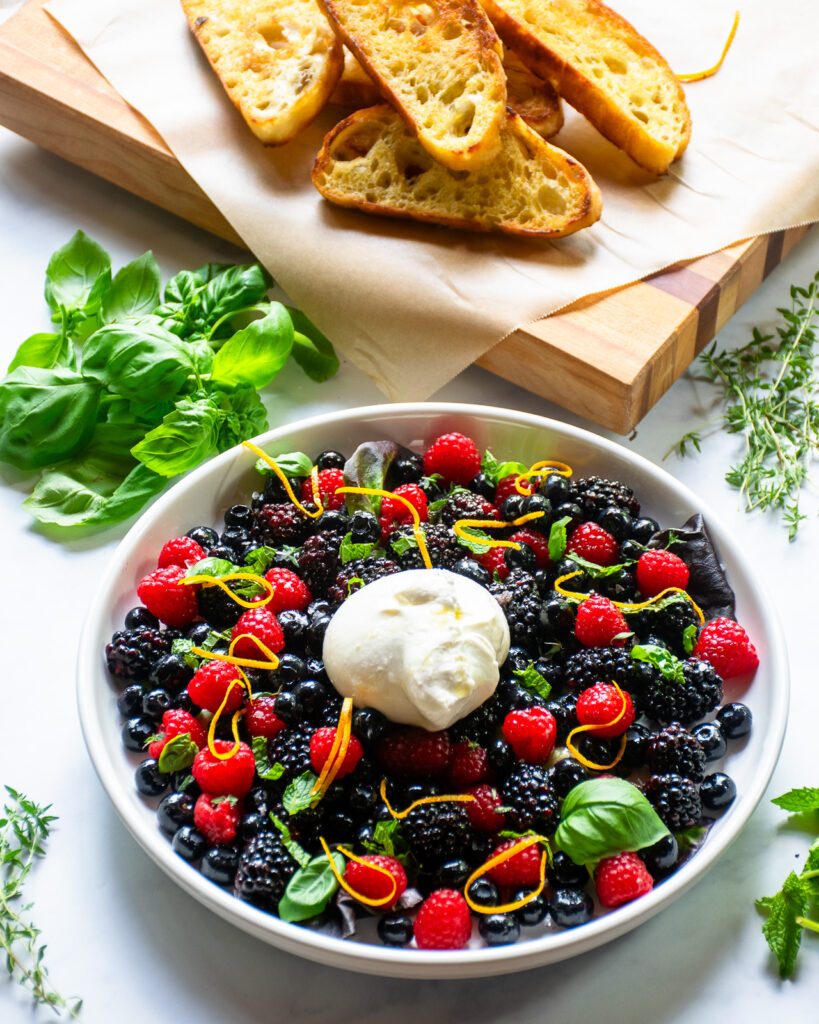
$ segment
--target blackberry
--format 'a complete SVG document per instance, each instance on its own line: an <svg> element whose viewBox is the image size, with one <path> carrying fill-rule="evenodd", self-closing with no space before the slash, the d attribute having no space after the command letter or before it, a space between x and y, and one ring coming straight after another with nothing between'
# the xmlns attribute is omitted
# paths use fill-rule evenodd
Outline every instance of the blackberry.
<svg viewBox="0 0 819 1024"><path fill-rule="evenodd" d="M520 568L510 572L506 580L491 584L488 588L500 605L509 624L512 645L522 647L529 652L536 654L542 629L541 615L543 604L533 575Z"/></svg>
<svg viewBox="0 0 819 1024"><path fill-rule="evenodd" d="M306 538L298 556L299 573L315 595L324 594L333 582L339 569L339 549L342 537L338 534L324 531Z"/></svg>
<svg viewBox="0 0 819 1024"><path fill-rule="evenodd" d="M646 749L646 762L650 770L655 774L675 773L699 783L704 778L706 758L704 750L696 738L678 723L673 723L655 734L648 743Z"/></svg>
<svg viewBox="0 0 819 1024"><path fill-rule="evenodd" d="M683 598L658 607L646 609L629 617L629 625L638 635L643 636L650 634L664 642L675 655L681 656L685 655L683 634L686 628L698 625L698 619L690 602Z"/></svg>
<svg viewBox="0 0 819 1024"><path fill-rule="evenodd" d="M264 543L275 546L288 545L299 545L304 541L310 531L310 520L305 516L290 502L278 504L266 504L256 512L256 520L259 532Z"/></svg>
<svg viewBox="0 0 819 1024"><path fill-rule="evenodd" d="M697 824L702 816L702 802L697 784L675 773L666 773L651 776L645 783L643 787L645 795L652 804L663 822L671 832L676 832Z"/></svg>
<svg viewBox="0 0 819 1024"><path fill-rule="evenodd" d="M497 689L486 701L453 725L450 729L450 735L453 740L472 740L480 744L485 745L493 738L504 716L504 707Z"/></svg>
<svg viewBox="0 0 819 1024"><path fill-rule="evenodd" d="M445 861L465 856L471 836L471 828L468 815L462 803L443 803L424 804L413 809L402 823L401 832L421 868L433 869Z"/></svg>
<svg viewBox="0 0 819 1024"><path fill-rule="evenodd" d="M622 648L606 647L584 648L566 658L564 672L565 683L569 690L575 693L580 693L599 682L614 682L628 690L632 697L639 696L643 688L654 679L655 673L651 667L632 658L630 652Z"/></svg>
<svg viewBox="0 0 819 1024"><path fill-rule="evenodd" d="M139 680L147 678L151 670L160 657L170 652L171 642L169 634L152 627L144 626L136 628L117 631L106 646L105 653L108 669L117 678L125 680Z"/></svg>
<svg viewBox="0 0 819 1024"><path fill-rule="evenodd" d="M451 569L464 555L465 549L458 543L457 539L450 529L442 524L438 525L427 523L421 527L432 564L436 567ZM389 542L393 556L402 570L423 568L424 564L419 549L415 543L412 527L403 525L390 535ZM396 551L395 546L397 541L399 549L408 541L410 546L399 555Z"/></svg>
<svg viewBox="0 0 819 1024"><path fill-rule="evenodd" d="M398 563L389 558L368 557L354 560L341 567L338 571L333 584L327 592L328 599L334 604L340 604L347 598L352 591L362 585L358 583L350 583L354 580L363 580L363 585L371 583L385 576L391 575L399 571Z"/></svg>
<svg viewBox="0 0 819 1024"><path fill-rule="evenodd" d="M709 663L694 658L682 663L684 682L680 683L667 679L658 673L653 682L646 687L641 696L641 706L647 715L663 725L676 721L685 725L697 720L715 709L721 701L723 689L721 678Z"/></svg>
<svg viewBox="0 0 819 1024"><path fill-rule="evenodd" d="M502 802L509 808L507 819L512 828L519 832L532 829L547 835L553 833L558 823L558 801L552 788L548 773L545 769L534 765L519 763L508 774L501 787Z"/></svg>
<svg viewBox="0 0 819 1024"><path fill-rule="evenodd" d="M197 605L199 613L214 629L222 631L233 627L245 609L230 597L220 586L200 586L197 591ZM247 581L235 580L228 581L226 585L231 591L238 592Z"/></svg>
<svg viewBox="0 0 819 1024"><path fill-rule="evenodd" d="M271 763L281 763L285 770L282 779L286 782L312 768L309 749L313 729L302 726L292 726L281 731L269 744L269 757ZM277 715L279 712L278 701L276 707Z"/></svg>
<svg viewBox="0 0 819 1024"><path fill-rule="evenodd" d="M450 528L460 519L495 519L497 514L493 504L480 495L469 491L458 491L448 497L438 516L438 522Z"/></svg>
<svg viewBox="0 0 819 1024"><path fill-rule="evenodd" d="M270 832L264 832L248 842L240 856L235 879L236 894L246 901L267 910L275 910L284 892L286 884L296 869L297 865L285 848L277 834Z"/></svg>
<svg viewBox="0 0 819 1024"><path fill-rule="evenodd" d="M621 482L591 476L573 481L570 488L570 500L580 505L587 518L596 519L604 510L615 507L626 512L633 518L639 517L640 505L631 488Z"/></svg>

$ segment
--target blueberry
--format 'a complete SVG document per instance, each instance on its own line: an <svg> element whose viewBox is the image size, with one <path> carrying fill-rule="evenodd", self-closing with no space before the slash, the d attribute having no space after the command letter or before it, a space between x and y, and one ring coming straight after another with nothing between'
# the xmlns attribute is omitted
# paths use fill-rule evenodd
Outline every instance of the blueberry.
<svg viewBox="0 0 819 1024"><path fill-rule="evenodd" d="M488 570L473 559L464 558L457 561L452 568L452 571L484 586L487 586L491 580Z"/></svg>
<svg viewBox="0 0 819 1024"><path fill-rule="evenodd" d="M198 713L198 708L186 690L184 690L173 698L173 708L175 709L187 711L193 714Z"/></svg>
<svg viewBox="0 0 819 1024"><path fill-rule="evenodd" d="M643 545L637 541L632 539L628 539L621 544L620 553L621 560L625 562L638 560L645 549Z"/></svg>
<svg viewBox="0 0 819 1024"><path fill-rule="evenodd" d="M275 712L278 717L288 725L296 724L299 720L302 712L301 706L293 693L289 691L283 691L276 696L275 705Z"/></svg>
<svg viewBox="0 0 819 1024"><path fill-rule="evenodd" d="M551 629L557 637L566 636L573 633L575 621L574 613L568 601L558 596L544 602L542 613Z"/></svg>
<svg viewBox="0 0 819 1024"><path fill-rule="evenodd" d="M325 450L316 457L315 465L319 470L332 469L343 469L347 458L341 453L335 450Z"/></svg>
<svg viewBox="0 0 819 1024"><path fill-rule="evenodd" d="M654 534L659 531L659 524L654 520L648 517L644 517L633 520L630 533L631 538L641 544L646 545Z"/></svg>
<svg viewBox="0 0 819 1024"><path fill-rule="evenodd" d="M517 494L513 494L504 500L501 513L503 520L508 521L512 521L518 518L523 514L522 511L524 496Z"/></svg>
<svg viewBox="0 0 819 1024"><path fill-rule="evenodd" d="M556 888L549 902L549 909L554 923L560 927L569 928L581 925L589 921L593 912L593 903L589 894L579 889L565 888Z"/></svg>
<svg viewBox="0 0 819 1024"><path fill-rule="evenodd" d="M211 626L206 622L197 622L188 628L185 636L196 646L201 646L207 639L211 632Z"/></svg>
<svg viewBox="0 0 819 1024"><path fill-rule="evenodd" d="M321 614L330 614L332 610L329 601L322 599L316 599L311 602L306 610L309 618L312 619Z"/></svg>
<svg viewBox="0 0 819 1024"><path fill-rule="evenodd" d="M576 502L565 502L557 507L554 512L553 517L555 521L566 518L570 521L566 525L566 529L569 531L581 523L585 517L582 509Z"/></svg>
<svg viewBox="0 0 819 1024"><path fill-rule="evenodd" d="M304 612L292 609L288 609L278 613L277 618L284 635L285 645L289 648L304 649L309 633L310 620Z"/></svg>
<svg viewBox="0 0 819 1024"><path fill-rule="evenodd" d="M355 834L354 839L356 847L362 847L366 849L368 843L372 843L374 839L375 829L375 824L372 822L367 822L358 829Z"/></svg>
<svg viewBox="0 0 819 1024"><path fill-rule="evenodd" d="M489 477L484 473L479 473L468 483L468 489L479 495L489 501L494 502L496 493L496 488Z"/></svg>
<svg viewBox="0 0 819 1024"><path fill-rule="evenodd" d="M276 673L278 679L284 686L306 679L308 675L308 669L304 660L296 655L288 652L281 655L278 667ZM280 616L278 621L282 622Z"/></svg>
<svg viewBox="0 0 819 1024"><path fill-rule="evenodd" d="M159 628L159 620L146 609L140 605L131 609L125 616L124 624L127 629L135 629L141 627Z"/></svg>
<svg viewBox="0 0 819 1024"><path fill-rule="evenodd" d="M744 737L751 731L752 721L752 714L749 708L741 703L735 702L724 705L716 714L716 720L721 731L727 740L734 740Z"/></svg>
<svg viewBox="0 0 819 1024"><path fill-rule="evenodd" d="M633 524L632 517L622 509L615 506L610 506L603 509L600 513L597 520L599 525L610 534L619 542L625 541L630 535Z"/></svg>
<svg viewBox="0 0 819 1024"><path fill-rule="evenodd" d="M377 928L379 937L385 945L401 947L409 944L413 937L413 923L409 916L402 913L393 913L382 916L379 920Z"/></svg>
<svg viewBox="0 0 819 1024"><path fill-rule="evenodd" d="M526 515L537 513L544 513L540 518L527 525L533 526L536 528L543 525L547 520L551 512L551 503L548 498L539 493L535 493L523 499L521 510L521 514Z"/></svg>
<svg viewBox="0 0 819 1024"><path fill-rule="evenodd" d="M328 841L339 841L346 840L354 831L355 827L355 823L352 816L344 809L330 811L329 813L325 812L323 819L323 830Z"/></svg>
<svg viewBox="0 0 819 1024"><path fill-rule="evenodd" d="M645 763L645 755L648 742L652 734L647 727L639 723L634 723L626 732L626 746L622 757L617 767L622 770L630 772L641 768Z"/></svg>
<svg viewBox="0 0 819 1024"><path fill-rule="evenodd" d="M691 729L692 735L698 740L704 751L707 762L715 761L724 757L727 751L727 744L726 739L718 725L714 722L700 723Z"/></svg>
<svg viewBox="0 0 819 1024"><path fill-rule="evenodd" d="M423 458L420 454L411 453L398 457L393 463L391 469L391 475L395 480L397 484L410 483L415 483L419 481L423 474Z"/></svg>
<svg viewBox="0 0 819 1024"><path fill-rule="evenodd" d="M440 887L445 888L461 890L471 873L471 867L465 859L452 859L441 864L436 871L436 881Z"/></svg>
<svg viewBox="0 0 819 1024"><path fill-rule="evenodd" d="M135 782L137 790L145 796L158 796L167 789L169 781L168 775L159 771L158 762L152 758L147 758L135 769Z"/></svg>
<svg viewBox="0 0 819 1024"><path fill-rule="evenodd" d="M242 504L236 504L230 508L225 512L224 519L225 525L229 527L237 527L247 529L253 525L254 519L252 511L249 506Z"/></svg>
<svg viewBox="0 0 819 1024"><path fill-rule="evenodd" d="M487 748L487 754L490 765L497 771L502 774L508 772L511 768L515 760L514 752L509 744L502 739L498 738L491 741Z"/></svg>
<svg viewBox="0 0 819 1024"><path fill-rule="evenodd" d="M564 851L558 851L554 856L551 864L548 869L549 880L555 888L581 889L589 882L589 874L587 868L583 865L577 865Z"/></svg>
<svg viewBox="0 0 819 1024"><path fill-rule="evenodd" d="M186 536L194 541L207 551L217 545L219 541L218 533L213 529L207 526L197 526L187 532Z"/></svg>
<svg viewBox="0 0 819 1024"><path fill-rule="evenodd" d="M129 718L139 714L142 708L142 701L144 692L140 684L131 684L124 689L120 694L117 701L117 707L120 714L125 718Z"/></svg>
<svg viewBox="0 0 819 1024"><path fill-rule="evenodd" d="M478 926L479 932L489 946L496 946L510 944L516 942L520 936L520 922L513 913L502 914L482 915L479 920Z"/></svg>
<svg viewBox="0 0 819 1024"><path fill-rule="evenodd" d="M318 614L311 618L309 624L307 633L308 645L313 651L321 651L323 643L324 636L331 620L331 615L327 614Z"/></svg>
<svg viewBox="0 0 819 1024"><path fill-rule="evenodd" d="M332 510L332 509L324 512L320 518L319 526L321 531L346 534L350 528L350 519L342 509Z"/></svg>
<svg viewBox="0 0 819 1024"><path fill-rule="evenodd" d="M251 532L244 527L238 526L228 526L222 533L220 539L221 546L237 553L242 552L253 544L253 538Z"/></svg>
<svg viewBox="0 0 819 1024"><path fill-rule="evenodd" d="M209 556L227 561L233 563L237 557L237 552L233 548L223 544L218 544L208 550Z"/></svg>
<svg viewBox="0 0 819 1024"><path fill-rule="evenodd" d="M363 708L353 712L352 725L352 731L365 747L370 747L376 744L382 737L387 727L387 720L381 712L370 708Z"/></svg>
<svg viewBox="0 0 819 1024"><path fill-rule="evenodd" d="M504 549L504 559L505 563L509 569L523 569L527 571L533 571L536 567L536 557L533 549L527 544L521 544L519 549L511 548Z"/></svg>
<svg viewBox="0 0 819 1024"><path fill-rule="evenodd" d="M239 852L237 848L231 845L213 847L206 852L201 861L200 870L205 877L217 884L223 886L229 886L233 884L239 861Z"/></svg>
<svg viewBox="0 0 819 1024"><path fill-rule="evenodd" d="M574 787L587 780L588 776L585 768L576 760L570 757L558 761L551 770L549 774L552 786L557 796L562 800Z"/></svg>
<svg viewBox="0 0 819 1024"><path fill-rule="evenodd" d="M204 853L207 847L207 842L204 836L191 825L183 825L175 833L172 840L172 849L185 860L191 862L200 858Z"/></svg>
<svg viewBox="0 0 819 1024"><path fill-rule="evenodd" d="M553 507L562 505L568 500L570 493L570 485L568 479L556 473L552 473L542 478L538 488L539 492L549 499ZM555 518L561 518L557 514Z"/></svg>
<svg viewBox="0 0 819 1024"><path fill-rule="evenodd" d="M248 840L257 836L262 832L271 830L272 824L267 813L263 813L259 811L252 811L243 815L240 819L237 828L237 833L242 840Z"/></svg>
<svg viewBox="0 0 819 1024"><path fill-rule="evenodd" d="M357 782L350 790L348 797L349 805L352 810L360 814L364 814L370 811L376 804L379 798L378 792L375 786L367 782Z"/></svg>
<svg viewBox="0 0 819 1024"><path fill-rule="evenodd" d="M149 682L155 687L164 689L175 694L185 688L193 675L193 670L186 664L181 656L174 654L165 654L159 658L153 666L149 674Z"/></svg>
<svg viewBox="0 0 819 1024"><path fill-rule="evenodd" d="M504 667L509 672L513 672L520 669L525 669L532 659L531 654L523 647L517 645L510 647Z"/></svg>
<svg viewBox="0 0 819 1024"><path fill-rule="evenodd" d="M514 912L520 923L525 926L534 926L543 922L550 912L547 898L542 894L528 900L526 904ZM517 890L512 897L512 901L516 902L525 898L530 895L529 890Z"/></svg>
<svg viewBox="0 0 819 1024"><path fill-rule="evenodd" d="M727 774L719 772L706 776L700 787L700 794L703 806L707 809L714 811L723 810L731 804L736 797L736 786L733 780Z"/></svg>
<svg viewBox="0 0 819 1024"><path fill-rule="evenodd" d="M493 844L489 836L475 832L473 832L469 839L468 847L465 854L473 867L484 863L489 857Z"/></svg>
<svg viewBox="0 0 819 1024"><path fill-rule="evenodd" d="M350 520L351 541L356 544L375 543L380 538L381 528L379 523L375 516L363 511L355 511Z"/></svg>
<svg viewBox="0 0 819 1024"><path fill-rule="evenodd" d="M468 893L471 900L476 904L483 906L494 906L498 904L500 900L498 888L486 877L480 877L469 886Z"/></svg>
<svg viewBox="0 0 819 1024"><path fill-rule="evenodd" d="M134 717L127 720L122 728L122 738L124 746L129 750L139 752L143 751L148 740L155 732L154 723L143 717Z"/></svg>
<svg viewBox="0 0 819 1024"><path fill-rule="evenodd" d="M173 700L167 690L161 689L153 689L144 695L142 705L142 709L143 715L156 721L160 720L165 711L170 710L173 705Z"/></svg>
<svg viewBox="0 0 819 1024"><path fill-rule="evenodd" d="M309 677L317 679L322 682L329 683L329 678L326 672L323 660L321 658L309 657L306 662Z"/></svg>
<svg viewBox="0 0 819 1024"><path fill-rule="evenodd" d="M160 829L168 835L173 835L181 826L193 823L194 807L195 801L192 795L186 792L172 792L163 798L157 809L157 818Z"/></svg>
<svg viewBox="0 0 819 1024"><path fill-rule="evenodd" d="M658 880L665 877L675 868L679 855L679 849L677 841L673 835L669 833L653 845L639 852L640 856L654 879Z"/></svg>
<svg viewBox="0 0 819 1024"><path fill-rule="evenodd" d="M307 679L296 684L293 688L292 692L302 710L304 716L311 721L321 712L329 697L328 690L320 681L312 679Z"/></svg>

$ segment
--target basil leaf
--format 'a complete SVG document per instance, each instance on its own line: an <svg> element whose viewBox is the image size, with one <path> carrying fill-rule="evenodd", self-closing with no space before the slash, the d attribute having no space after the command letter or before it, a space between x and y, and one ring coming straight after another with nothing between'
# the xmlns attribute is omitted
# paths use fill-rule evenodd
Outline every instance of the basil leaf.
<svg viewBox="0 0 819 1024"><path fill-rule="evenodd" d="M683 662L665 648L655 645L648 644L632 646L630 654L635 660L649 664L658 669L665 679L679 685L684 685L685 681L683 670Z"/></svg>
<svg viewBox="0 0 819 1024"><path fill-rule="evenodd" d="M0 459L22 470L36 469L71 457L86 445L94 431L100 391L97 384L68 369L48 369L33 367L18 367L0 385Z"/></svg>
<svg viewBox="0 0 819 1024"><path fill-rule="evenodd" d="M305 454L301 452L292 452L273 456L274 460L285 475L289 477L305 477L309 476L313 467L312 460ZM258 458L255 469L263 476L275 476L273 469L262 460Z"/></svg>
<svg viewBox="0 0 819 1024"><path fill-rule="evenodd" d="M229 266L208 280L197 296L205 324L211 326L224 316L262 301L273 283L272 278L260 264Z"/></svg>
<svg viewBox="0 0 819 1024"><path fill-rule="evenodd" d="M149 251L121 268L114 277L110 288L104 296L101 307L101 317L104 324L114 321L131 320L151 313L159 302L161 278L159 268L152 252Z"/></svg>
<svg viewBox="0 0 819 1024"><path fill-rule="evenodd" d="M158 760L159 770L164 773L176 772L191 766L198 751L197 745L191 738L190 734L186 732L173 737L164 744Z"/></svg>
<svg viewBox="0 0 819 1024"><path fill-rule="evenodd" d="M551 694L552 686L546 679L535 667L534 663L530 661L526 668L514 670L513 675L517 682L522 688L539 696L545 700L548 700Z"/></svg>
<svg viewBox="0 0 819 1024"><path fill-rule="evenodd" d="M264 387L278 374L293 350L293 326L285 307L280 303L272 302L266 315L253 321L246 327L238 331L221 346L213 359L212 376L215 383L231 385L247 384L258 389Z"/></svg>
<svg viewBox="0 0 819 1024"><path fill-rule="evenodd" d="M46 272L45 298L52 311L58 312L61 308L69 312L80 311L91 314L97 311L103 296L111 285L111 259L102 247L79 229L66 245L56 251L50 258Z"/></svg>
<svg viewBox="0 0 819 1024"><path fill-rule="evenodd" d="M484 453L481 464L481 470L488 478L493 485L497 485L501 480L508 476L514 475L516 476L527 472L528 467L521 463L516 461L508 461L502 462L497 459L488 448Z"/></svg>
<svg viewBox="0 0 819 1024"><path fill-rule="evenodd" d="M254 736L252 739L252 750L256 764L256 771L260 778L267 781L274 781L280 778L285 772L284 766L280 763L271 763L269 756L268 746L266 737L261 736Z"/></svg>
<svg viewBox="0 0 819 1024"><path fill-rule="evenodd" d="M8 368L9 374L20 366L24 366L48 369L60 366L70 367L73 362L73 350L67 336L63 333L36 333L22 342Z"/></svg>
<svg viewBox="0 0 819 1024"><path fill-rule="evenodd" d="M297 870L290 880L277 909L278 915L283 921L294 922L306 920L322 912L339 887L338 883L327 858L323 853L309 861L306 866ZM338 873L343 874L345 865L343 856L336 851L331 854Z"/></svg>
<svg viewBox="0 0 819 1024"><path fill-rule="evenodd" d="M604 858L626 851L640 850L652 845L668 834L668 830L646 797L631 783L619 778L597 778L582 783L570 791L563 804L560 824L556 833L556 839L562 850L578 864L593 864Z"/></svg>
<svg viewBox="0 0 819 1024"><path fill-rule="evenodd" d="M294 330L293 358L310 379L319 383L325 381L335 375L339 368L339 361L331 343L300 310L287 306Z"/></svg>
<svg viewBox="0 0 819 1024"><path fill-rule="evenodd" d="M266 430L268 426L267 413L260 397L254 388L242 386L226 392L213 393L214 400L218 400L223 413L223 417L219 432L218 445L219 450L224 450L249 438L254 437Z"/></svg>
<svg viewBox="0 0 819 1024"><path fill-rule="evenodd" d="M180 399L173 410L163 419L162 423L151 431L131 449L131 454L139 461L155 472L166 477L172 477L190 470L213 454L216 449L217 428L222 414L210 397L193 399L185 397Z"/></svg>
<svg viewBox="0 0 819 1024"><path fill-rule="evenodd" d="M384 489L388 471L395 458L406 450L401 448L394 441L370 441L359 445L344 465L344 480L346 485L374 489ZM348 494L345 496L347 510L351 514L359 509L378 515L381 505L381 498L376 496Z"/></svg>
<svg viewBox="0 0 819 1024"><path fill-rule="evenodd" d="M275 548L264 545L246 553L244 559L244 563L248 570L253 573L260 576L264 575L270 567L277 553Z"/></svg>
<svg viewBox="0 0 819 1024"><path fill-rule="evenodd" d="M308 770L295 778L287 785L283 794L282 801L285 809L290 815L294 815L312 806L315 799L312 789L318 777L312 772Z"/></svg>
<svg viewBox="0 0 819 1024"><path fill-rule="evenodd" d="M178 303L184 305L190 303L199 289L227 270L232 265L225 263L207 263L193 271L184 270L169 279L165 287L163 298L165 303Z"/></svg>
<svg viewBox="0 0 819 1024"><path fill-rule="evenodd" d="M293 839L289 827L283 822L271 811L269 817L271 821L280 833L282 842L290 855L297 862L301 868L306 868L309 864L311 860L310 854Z"/></svg>
<svg viewBox="0 0 819 1024"><path fill-rule="evenodd" d="M372 551L375 546L373 542L357 543L352 542L352 533L347 533L344 537L341 544L339 552L342 564L346 564L353 560L362 559L368 556Z"/></svg>
<svg viewBox="0 0 819 1024"><path fill-rule="evenodd" d="M143 400L146 394L154 401L175 397L185 384L193 369L193 363L182 342L165 328L154 325L144 326L111 324L101 328L89 338L83 351L82 370L84 376L94 378L107 386L113 392L135 400Z"/></svg>
<svg viewBox="0 0 819 1024"><path fill-rule="evenodd" d="M793 789L771 801L775 805L791 813L803 813L819 811L819 788L813 787L804 787Z"/></svg>
<svg viewBox="0 0 819 1024"><path fill-rule="evenodd" d="M192 565L185 573L186 577L190 577L202 575L217 577L221 577L236 572L237 568L234 564L224 559L209 556Z"/></svg>
<svg viewBox="0 0 819 1024"><path fill-rule="evenodd" d="M566 527L571 521L571 517L566 516L558 520L551 524L548 541L548 550L550 561L556 563L562 559L566 549L567 543L567 534Z"/></svg>

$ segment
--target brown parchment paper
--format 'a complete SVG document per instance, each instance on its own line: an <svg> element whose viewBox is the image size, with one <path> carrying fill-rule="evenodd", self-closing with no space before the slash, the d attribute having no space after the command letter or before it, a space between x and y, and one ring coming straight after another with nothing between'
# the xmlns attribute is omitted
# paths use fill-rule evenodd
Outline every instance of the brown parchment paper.
<svg viewBox="0 0 819 1024"><path fill-rule="evenodd" d="M556 142L588 166L603 191L604 211L601 223L568 239L546 243L472 234L378 218L331 207L314 191L308 175L323 134L347 112L332 106L300 137L285 147L269 150L258 143L227 98L190 33L178 0L52 0L48 9L125 99L149 120L194 179L296 303L392 400L423 400L512 331L580 298L631 282L678 261L706 254L746 237L819 219L819 3L809 0L741 0L742 21L731 53L718 76L686 87L695 129L689 150L663 179L642 172L573 111ZM715 62L727 34L737 0L616 0L615 6L663 52L677 72L697 71Z"/></svg>

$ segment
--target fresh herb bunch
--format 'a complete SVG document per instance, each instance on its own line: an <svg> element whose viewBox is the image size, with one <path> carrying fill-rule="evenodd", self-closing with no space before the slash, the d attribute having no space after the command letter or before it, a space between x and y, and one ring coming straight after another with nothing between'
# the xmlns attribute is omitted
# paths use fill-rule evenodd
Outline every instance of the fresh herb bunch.
<svg viewBox="0 0 819 1024"><path fill-rule="evenodd" d="M31 904L20 905L24 885L35 859L45 855L44 844L48 838L51 826L57 819L49 813L50 806L41 807L7 785L8 798L0 818L0 864L2 868L2 885L0 889L0 948L4 952L9 976L29 991L36 1004L51 1007L59 1016L64 1012L73 1017L78 1016L82 1001L75 998L65 999L51 988L44 960L45 946L39 943L40 931L26 916L31 909Z"/></svg>
<svg viewBox="0 0 819 1024"><path fill-rule="evenodd" d="M704 436L721 428L744 437L744 452L739 462L728 470L725 480L742 493L747 511L778 509L792 541L806 516L800 508L800 498L819 448L819 404L817 400L816 349L817 299L819 295L819 272L807 288L791 287L791 308L777 309L783 321L771 335L754 328L750 342L739 348L717 354L714 344L699 357L704 373L692 379L715 384L719 389L718 400L723 408L720 420L709 430L705 428L686 433L671 450L684 457L693 450L700 451Z"/></svg>
<svg viewBox="0 0 819 1024"><path fill-rule="evenodd" d="M777 960L781 978L787 978L793 975L804 931L819 932L819 836L811 845L801 874L791 871L779 891L774 896L757 899L756 906L767 915L762 931ZM819 788L805 787L789 791L771 802L792 814L819 813Z"/></svg>
<svg viewBox="0 0 819 1024"><path fill-rule="evenodd" d="M278 374L291 355L311 379L321 382L336 373L338 362L330 342L299 312L266 298L273 281L261 265L210 264L174 275L161 293L160 269L150 251L112 274L110 256L81 230L49 259L44 293L57 329L33 335L21 344L0 387L0 460L24 472L42 472L24 506L40 521L65 531L81 527L103 528L131 516L166 485L168 479L190 470L206 458L264 430L269 422L258 392Z"/></svg>

